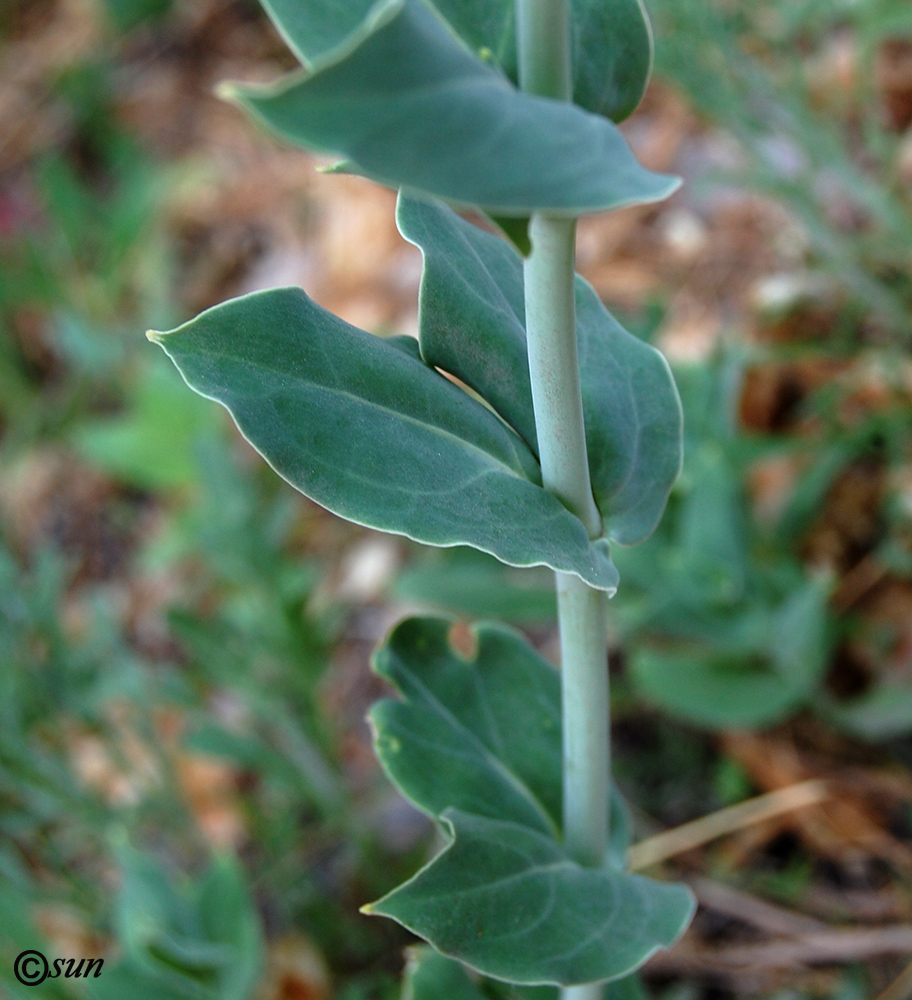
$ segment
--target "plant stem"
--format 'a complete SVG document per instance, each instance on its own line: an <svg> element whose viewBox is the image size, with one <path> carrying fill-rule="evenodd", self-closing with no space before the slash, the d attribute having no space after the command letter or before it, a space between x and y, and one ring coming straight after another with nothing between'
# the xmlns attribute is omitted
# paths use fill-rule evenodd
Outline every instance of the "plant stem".
<svg viewBox="0 0 912 1000"><path fill-rule="evenodd" d="M563 734L563 821L565 846L570 854L582 864L595 867L604 863L608 840L609 794L610 778L609 685L606 636L607 598L604 592L595 591L573 574L557 574L558 612L561 657Z"/></svg>
<svg viewBox="0 0 912 1000"><path fill-rule="evenodd" d="M570 0L515 0L516 26L520 84L523 90L532 94L564 100L572 99L572 66Z"/></svg>
<svg viewBox="0 0 912 1000"><path fill-rule="evenodd" d="M581 394L575 316L574 285L575 220L534 214L529 225L533 251L524 263L524 279L528 351L539 452L545 487L553 492L581 518L591 539L602 535L601 518L592 496L587 456Z"/></svg>
<svg viewBox="0 0 912 1000"><path fill-rule="evenodd" d="M529 222L532 252L524 264L527 335L533 401L544 484L581 518L591 539L602 535L601 519L591 493L580 385L574 294L575 220L536 213ZM610 746L605 593L591 589L576 575L557 573L558 623L560 638L563 728L563 837L569 853L583 865L602 865L607 850ZM536 95L567 100L573 96L569 0L516 0L520 82L523 89ZM562 1000L597 1000L603 992L599 983L562 988Z"/></svg>

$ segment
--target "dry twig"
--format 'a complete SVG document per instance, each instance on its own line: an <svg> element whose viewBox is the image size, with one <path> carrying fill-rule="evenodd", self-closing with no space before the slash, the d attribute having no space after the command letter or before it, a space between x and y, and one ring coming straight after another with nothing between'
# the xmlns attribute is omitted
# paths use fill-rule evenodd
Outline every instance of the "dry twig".
<svg viewBox="0 0 912 1000"><path fill-rule="evenodd" d="M700 904L707 909L739 921L778 937L793 937L797 935L823 933L827 931L827 924L812 917L777 906L752 895L705 878L694 878L686 880L692 889Z"/></svg>
<svg viewBox="0 0 912 1000"><path fill-rule="evenodd" d="M721 810L652 837L633 846L628 853L628 865L631 870L642 870L725 835L798 809L822 802L827 797L826 784L819 780L809 780L771 792Z"/></svg>

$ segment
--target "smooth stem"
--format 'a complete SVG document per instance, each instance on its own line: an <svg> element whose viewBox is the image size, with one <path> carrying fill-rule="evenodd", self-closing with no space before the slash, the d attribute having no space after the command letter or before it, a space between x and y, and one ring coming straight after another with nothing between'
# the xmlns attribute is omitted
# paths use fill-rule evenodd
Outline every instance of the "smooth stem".
<svg viewBox="0 0 912 1000"><path fill-rule="evenodd" d="M553 492L581 518L591 539L602 535L601 518L592 496L586 447L576 333L574 292L575 220L535 214L529 223L533 251L524 263L525 304L529 361L539 452L545 487Z"/></svg>
<svg viewBox="0 0 912 1000"><path fill-rule="evenodd" d="M580 516L592 538L601 534L601 521L591 493L581 401L573 294L573 222L535 215L531 225L533 250L524 267L528 348L536 425L544 485ZM572 574L556 573L561 663L563 749L563 827L565 847L579 863L594 867L603 863L607 849L610 770L609 679L607 665L607 597ZM562 988L561 1000L599 1000L603 993L600 983Z"/></svg>
<svg viewBox="0 0 912 1000"><path fill-rule="evenodd" d="M516 26L520 85L525 92L569 101L572 96L572 66L570 0L516 0Z"/></svg>
<svg viewBox="0 0 912 1000"><path fill-rule="evenodd" d="M561 659L563 732L563 798L564 842L568 852L582 864L599 867L604 862L608 839L609 794L610 776L607 646L606 634L607 598L604 592L594 590L574 575L558 573L557 585Z"/></svg>
<svg viewBox="0 0 912 1000"><path fill-rule="evenodd" d="M560 994L561 1000L602 1000L604 992L602 984L596 983L562 988Z"/></svg>
<svg viewBox="0 0 912 1000"><path fill-rule="evenodd" d="M575 220L536 213L529 222L532 252L524 264L526 322L531 382L543 484L580 517L591 539L602 535L601 519L591 493L580 385L574 294ZM606 594L591 589L575 575L557 573L561 667L563 730L563 827L566 850L584 866L603 865L608 843L608 807L610 780L609 678L607 665ZM571 34L569 0L516 0L520 82L523 90L540 96L568 100L572 97ZM599 983L562 988L561 1000L598 1000L603 991Z"/></svg>

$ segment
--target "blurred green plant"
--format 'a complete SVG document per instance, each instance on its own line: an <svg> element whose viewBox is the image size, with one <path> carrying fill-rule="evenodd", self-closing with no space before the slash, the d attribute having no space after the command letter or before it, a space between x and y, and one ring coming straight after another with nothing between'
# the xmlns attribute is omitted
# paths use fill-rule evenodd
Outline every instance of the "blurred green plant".
<svg viewBox="0 0 912 1000"><path fill-rule="evenodd" d="M124 950L123 956L89 987L95 1000L115 1000L127 996L141 1000L160 998L173 1000L245 1000L254 991L262 969L262 929L241 865L229 855L216 856L199 878L187 884L175 884L172 874L151 856L134 850L121 836L117 849L121 881L117 910L117 938Z"/></svg>
<svg viewBox="0 0 912 1000"><path fill-rule="evenodd" d="M104 6L112 24L119 32L126 33L142 25L163 20L174 6L174 0L104 0Z"/></svg>
<svg viewBox="0 0 912 1000"><path fill-rule="evenodd" d="M810 2L792 4L769 0L749 5L709 4L693 0L654 0L650 5L658 36L656 71L687 93L697 111L736 139L745 160L743 168L718 173L718 180L770 195L785 205L809 237L817 263L851 296L849 326L871 326L900 343L905 343L912 300L912 202L897 175L902 148L902 127L891 126L876 91L875 61L883 41L912 39L912 15L906 5L890 0L836 3ZM831 45L840 31L851 47L848 80L834 76L837 68L830 64L830 78L816 80L822 60L839 58Z"/></svg>
<svg viewBox="0 0 912 1000"><path fill-rule="evenodd" d="M120 382L129 381L138 354L129 348L129 332L137 321L172 317L172 263L161 220L163 202L175 183L171 171L153 162L131 135L115 123L113 66L99 61L71 66L55 84L54 98L71 122L70 146L42 152L30 171L33 188L13 188L10 194L11 225L0 234L0 418L4 425L3 448L12 451L42 436L57 435L85 416ZM30 342L29 319L41 318L39 345Z"/></svg>

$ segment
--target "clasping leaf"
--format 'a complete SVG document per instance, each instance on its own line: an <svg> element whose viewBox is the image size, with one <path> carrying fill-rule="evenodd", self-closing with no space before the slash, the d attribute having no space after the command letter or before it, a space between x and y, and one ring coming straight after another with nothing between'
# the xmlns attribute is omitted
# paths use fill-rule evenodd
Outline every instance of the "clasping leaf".
<svg viewBox="0 0 912 1000"><path fill-rule="evenodd" d="M289 288L251 294L214 307L171 333L150 335L172 358L190 387L227 407L244 436L288 482L322 505L349 520L439 546L470 545L515 566L545 565L578 575L593 586L613 593L618 581L605 539L590 542L583 524L550 493L542 489L538 463L523 441L487 408L422 360L411 338L381 339L361 331L316 305L299 289Z"/></svg>
<svg viewBox="0 0 912 1000"><path fill-rule="evenodd" d="M425 265L420 298L420 340L423 359L450 372L477 391L521 435L534 454L538 451L526 344L522 260L510 245L464 220L446 206L402 194L396 215L402 235L421 249ZM681 466L683 423L681 405L670 369L660 353L624 330L602 304L593 288L577 275L576 307L583 405L592 488L608 537L622 545L634 545L650 535L659 521Z"/></svg>
<svg viewBox="0 0 912 1000"><path fill-rule="evenodd" d="M652 40L648 18L641 0L571 0L573 32L574 102L585 109L618 121L630 114L639 102L646 85L652 63ZM366 21L374 0L260 0L286 41L305 66L312 66L339 46ZM517 83L517 66L514 0L434 0L434 6L473 52L484 53L513 81Z"/></svg>
<svg viewBox="0 0 912 1000"><path fill-rule="evenodd" d="M663 199L679 184L675 178L650 172L638 164L619 130L608 120L569 103L521 94L498 69L482 62L462 43L434 9L419 0L380 0L339 46L314 58L311 68L291 74L268 86L229 86L221 91L282 137L308 149L344 157L349 169L393 187L406 186L456 203L478 206L496 215L525 217L537 209L570 216Z"/></svg>
<svg viewBox="0 0 912 1000"><path fill-rule="evenodd" d="M557 673L517 634L499 625L483 624L474 628L475 653L467 657L456 652L448 639L452 622L438 618L414 618L401 623L375 655L374 670L397 687L403 699L381 701L371 712L377 755L390 778L414 804L440 822L449 845L411 880L367 908L368 912L392 917L448 955L491 977L514 983L569 985L623 977L634 971L659 948L670 945L683 932L694 910L689 890L625 873L609 858L598 868L581 867L566 854L560 841L561 763L560 693Z"/></svg>

